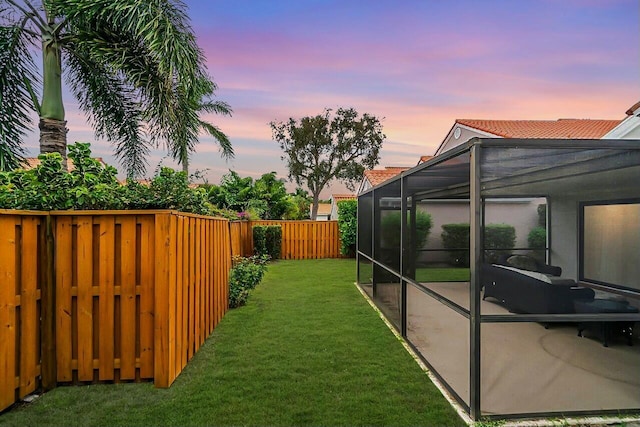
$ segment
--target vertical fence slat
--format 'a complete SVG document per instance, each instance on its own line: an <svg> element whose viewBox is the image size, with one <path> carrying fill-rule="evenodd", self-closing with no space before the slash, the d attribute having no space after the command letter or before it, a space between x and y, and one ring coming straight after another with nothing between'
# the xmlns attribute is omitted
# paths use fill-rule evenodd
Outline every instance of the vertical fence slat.
<svg viewBox="0 0 640 427"><path fill-rule="evenodd" d="M16 291L15 283L16 279L16 247L15 216L0 216L0 229L2 233L0 237L0 281L0 320L0 365L0 409L4 409L14 403L15 399L16 351L16 309L15 305Z"/></svg>
<svg viewBox="0 0 640 427"><path fill-rule="evenodd" d="M72 268L72 218L65 216L56 218L55 260L56 282L56 342L57 374L58 382L68 382L72 380L72 315L71 304Z"/></svg>
<svg viewBox="0 0 640 427"><path fill-rule="evenodd" d="M99 349L99 381L114 380L114 327L115 323L114 300L114 291L115 237L115 218L112 216L105 216L101 218L100 225L99 250L100 252L99 281L99 312L100 326Z"/></svg>
<svg viewBox="0 0 640 427"><path fill-rule="evenodd" d="M120 379L125 380L130 380L135 379L136 339L136 293L135 289L136 283L136 220L135 216L124 216L121 221L121 237L120 246L121 260L120 265L121 269L120 274L120 311L121 315L120 354Z"/></svg>
<svg viewBox="0 0 640 427"><path fill-rule="evenodd" d="M201 255L201 235L200 231L202 222L200 218L195 218L193 230L194 232L194 258L192 259L195 269L195 277L194 284L195 292L194 307L195 311L194 322L194 353L199 349L200 343L201 307L202 298L201 269L201 265L200 261Z"/></svg>
<svg viewBox="0 0 640 427"><path fill-rule="evenodd" d="M184 315L183 305L185 281L184 280L184 270L185 266L184 253L184 227L184 217L177 217L176 236L176 275L178 279L178 287L176 291L176 358L174 366L177 371L182 370L184 361L183 355L185 348L183 343L184 329Z"/></svg>
<svg viewBox="0 0 640 427"><path fill-rule="evenodd" d="M81 381L93 381L93 375L93 270L92 224L91 217L78 217L77 234L77 321L78 350L77 354L78 360L78 379Z"/></svg>
<svg viewBox="0 0 640 427"><path fill-rule="evenodd" d="M38 256L38 226L39 218L33 217L22 218L22 246L20 251L21 255L21 274L22 284L21 288L20 325L20 386L19 397L21 398L34 391L36 387L36 378L37 374L39 337L37 333L37 298L38 264L40 260ZM5 258L0 258L4 262Z"/></svg>
<svg viewBox="0 0 640 427"><path fill-rule="evenodd" d="M153 323L154 311L154 247L155 243L154 234L154 218L151 216L144 216L140 218L141 228L141 234L140 251L141 249L140 284L140 377L144 379L153 378L153 355L154 350L153 345L154 327Z"/></svg>
<svg viewBox="0 0 640 427"><path fill-rule="evenodd" d="M170 284L169 275L169 249L171 243L170 228L170 214L157 214L155 224L155 273L154 322L154 383L156 387L168 387L171 383L169 376L169 329L170 325L169 312L169 288Z"/></svg>

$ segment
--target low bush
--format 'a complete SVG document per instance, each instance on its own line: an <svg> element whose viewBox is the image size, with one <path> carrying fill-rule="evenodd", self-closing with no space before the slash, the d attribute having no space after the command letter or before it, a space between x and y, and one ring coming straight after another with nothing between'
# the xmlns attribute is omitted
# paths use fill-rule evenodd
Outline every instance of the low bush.
<svg viewBox="0 0 640 427"><path fill-rule="evenodd" d="M282 229L280 225L269 225L265 226L257 225L252 228L253 233L254 253L259 256L267 256L271 259L279 259L281 254L282 234Z"/></svg>
<svg viewBox="0 0 640 427"><path fill-rule="evenodd" d="M338 224L341 246L341 254L351 257L355 256L356 250L357 228L357 200L345 200L337 202L338 212Z"/></svg>
<svg viewBox="0 0 640 427"><path fill-rule="evenodd" d="M441 236L443 247L449 251L449 256L451 264L457 266L469 266L469 248L470 226L468 223L454 223L450 224L443 224L442 227L443 231Z"/></svg>
<svg viewBox="0 0 640 427"><path fill-rule="evenodd" d="M511 225L502 223L504 224L489 224L485 226L484 247L485 245L485 259L489 262L496 262L501 255L510 254L515 246L516 236L515 228Z"/></svg>
<svg viewBox="0 0 640 427"><path fill-rule="evenodd" d="M541 226L537 226L532 229L528 235L528 243L530 248L535 249L544 249L546 246L546 229Z"/></svg>
<svg viewBox="0 0 640 427"><path fill-rule="evenodd" d="M385 213L381 221L381 235L384 248L399 248L401 235L401 213L397 211ZM429 213L422 211L416 211L416 248L421 248L425 245L431 230L432 224L432 219ZM407 225L409 228L409 213L407 213Z"/></svg>
<svg viewBox="0 0 640 427"><path fill-rule="evenodd" d="M457 224L444 224L441 236L444 248L450 251L450 261L453 265L460 266L469 266L470 260L470 255L469 251L470 243L470 226L467 222ZM515 229L512 225L506 224L487 224L485 228L484 241L485 257L487 261L492 262L496 260L502 254L510 253L515 246L516 234Z"/></svg>
<svg viewBox="0 0 640 427"><path fill-rule="evenodd" d="M260 283L267 267L268 256L237 257L237 256L233 258L233 265L229 274L229 308L236 308L245 305L251 291Z"/></svg>

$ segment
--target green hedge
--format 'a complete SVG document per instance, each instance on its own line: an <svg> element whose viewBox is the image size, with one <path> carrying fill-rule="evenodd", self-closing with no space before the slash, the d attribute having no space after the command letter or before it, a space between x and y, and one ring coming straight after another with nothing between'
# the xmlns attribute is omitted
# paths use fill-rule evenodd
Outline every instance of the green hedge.
<svg viewBox="0 0 640 427"><path fill-rule="evenodd" d="M450 251L450 261L453 265L460 266L469 266L470 226L468 223L458 223L456 224L444 224L441 236L444 248ZM490 262L496 260L501 254L510 253L515 246L516 234L514 226L506 224L487 224L485 228L484 242L485 246L485 259Z"/></svg>
<svg viewBox="0 0 640 427"><path fill-rule="evenodd" d="M443 231L441 235L442 242L445 249L449 250L450 263L457 266L469 266L469 249L470 225L467 223L442 224Z"/></svg>
<svg viewBox="0 0 640 427"><path fill-rule="evenodd" d="M253 233L254 251L255 254L261 256L267 255L272 259L279 259L281 254L282 234L282 229L280 225L269 225L265 226L257 225L252 228Z"/></svg>
<svg viewBox="0 0 640 427"><path fill-rule="evenodd" d="M136 181L129 180L122 186L118 180L116 168L104 165L91 157L90 143L77 143L68 145L68 157L73 160L75 168L68 172L63 167L63 160L59 153L42 154L38 156L41 164L29 170L18 169L7 172L0 172L0 209L56 210L77 209L111 210L130 209L171 209L205 215L222 216L229 218L237 214L216 208L207 201L206 192L201 188L190 188L187 173L177 172L170 168L162 167L146 186Z"/></svg>
<svg viewBox="0 0 640 427"><path fill-rule="evenodd" d="M338 225L341 244L341 251L342 255L346 255L352 257L355 255L356 249L357 223L357 200L345 200L337 202L338 212Z"/></svg>
<svg viewBox="0 0 640 427"><path fill-rule="evenodd" d="M388 212L383 214L381 222L381 237L384 244L383 248L400 248L401 228L401 213L398 211ZM422 211L417 211L416 216L416 248L421 248L425 245L431 230L432 224L432 219L429 213ZM407 225L409 228L409 218L407 218Z"/></svg>
<svg viewBox="0 0 640 427"><path fill-rule="evenodd" d="M532 229L528 235L528 244L531 249L544 249L546 246L546 229L541 226L537 226Z"/></svg>

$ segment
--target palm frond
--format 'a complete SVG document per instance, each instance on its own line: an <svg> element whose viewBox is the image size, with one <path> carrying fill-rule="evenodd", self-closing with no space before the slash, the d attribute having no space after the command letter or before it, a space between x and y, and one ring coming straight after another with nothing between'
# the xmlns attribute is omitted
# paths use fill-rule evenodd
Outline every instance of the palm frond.
<svg viewBox="0 0 640 427"><path fill-rule="evenodd" d="M94 128L97 137L105 138L115 145L116 155L125 168L128 177L135 177L144 176L147 164L147 157L149 153L149 143L145 138L143 129L144 115L137 98L137 93L122 80L118 75L114 75L105 65L97 61L80 45L69 45L66 52L68 69L67 80L73 93L78 100L80 107L85 113Z"/></svg>
<svg viewBox="0 0 640 427"><path fill-rule="evenodd" d="M33 127L32 112L35 108L31 97L30 88L39 86L39 79L33 59L29 51L29 36L21 26L0 26L0 141L3 145L5 151L18 158L24 153L22 146L26 135Z"/></svg>
<svg viewBox="0 0 640 427"><path fill-rule="evenodd" d="M226 159L230 159L234 157L234 151L231 143L226 134L223 133L219 128L212 124L204 121L200 121L201 128L205 130L208 134L214 138L219 145L221 150L221 155Z"/></svg>

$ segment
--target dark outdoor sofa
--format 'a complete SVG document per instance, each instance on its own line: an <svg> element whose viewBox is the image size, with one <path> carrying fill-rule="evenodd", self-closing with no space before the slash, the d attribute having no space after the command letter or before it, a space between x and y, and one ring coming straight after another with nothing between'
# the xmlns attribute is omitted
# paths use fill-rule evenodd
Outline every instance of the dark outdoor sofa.
<svg viewBox="0 0 640 427"><path fill-rule="evenodd" d="M484 289L483 299L494 298L512 313L544 314L561 313L575 313L574 302L578 300L592 301L595 293L592 289L577 286L574 280L561 278L562 271L560 267L543 264L530 257L519 255L514 256L503 256L496 262L492 264L487 263L482 265L481 285Z"/></svg>

